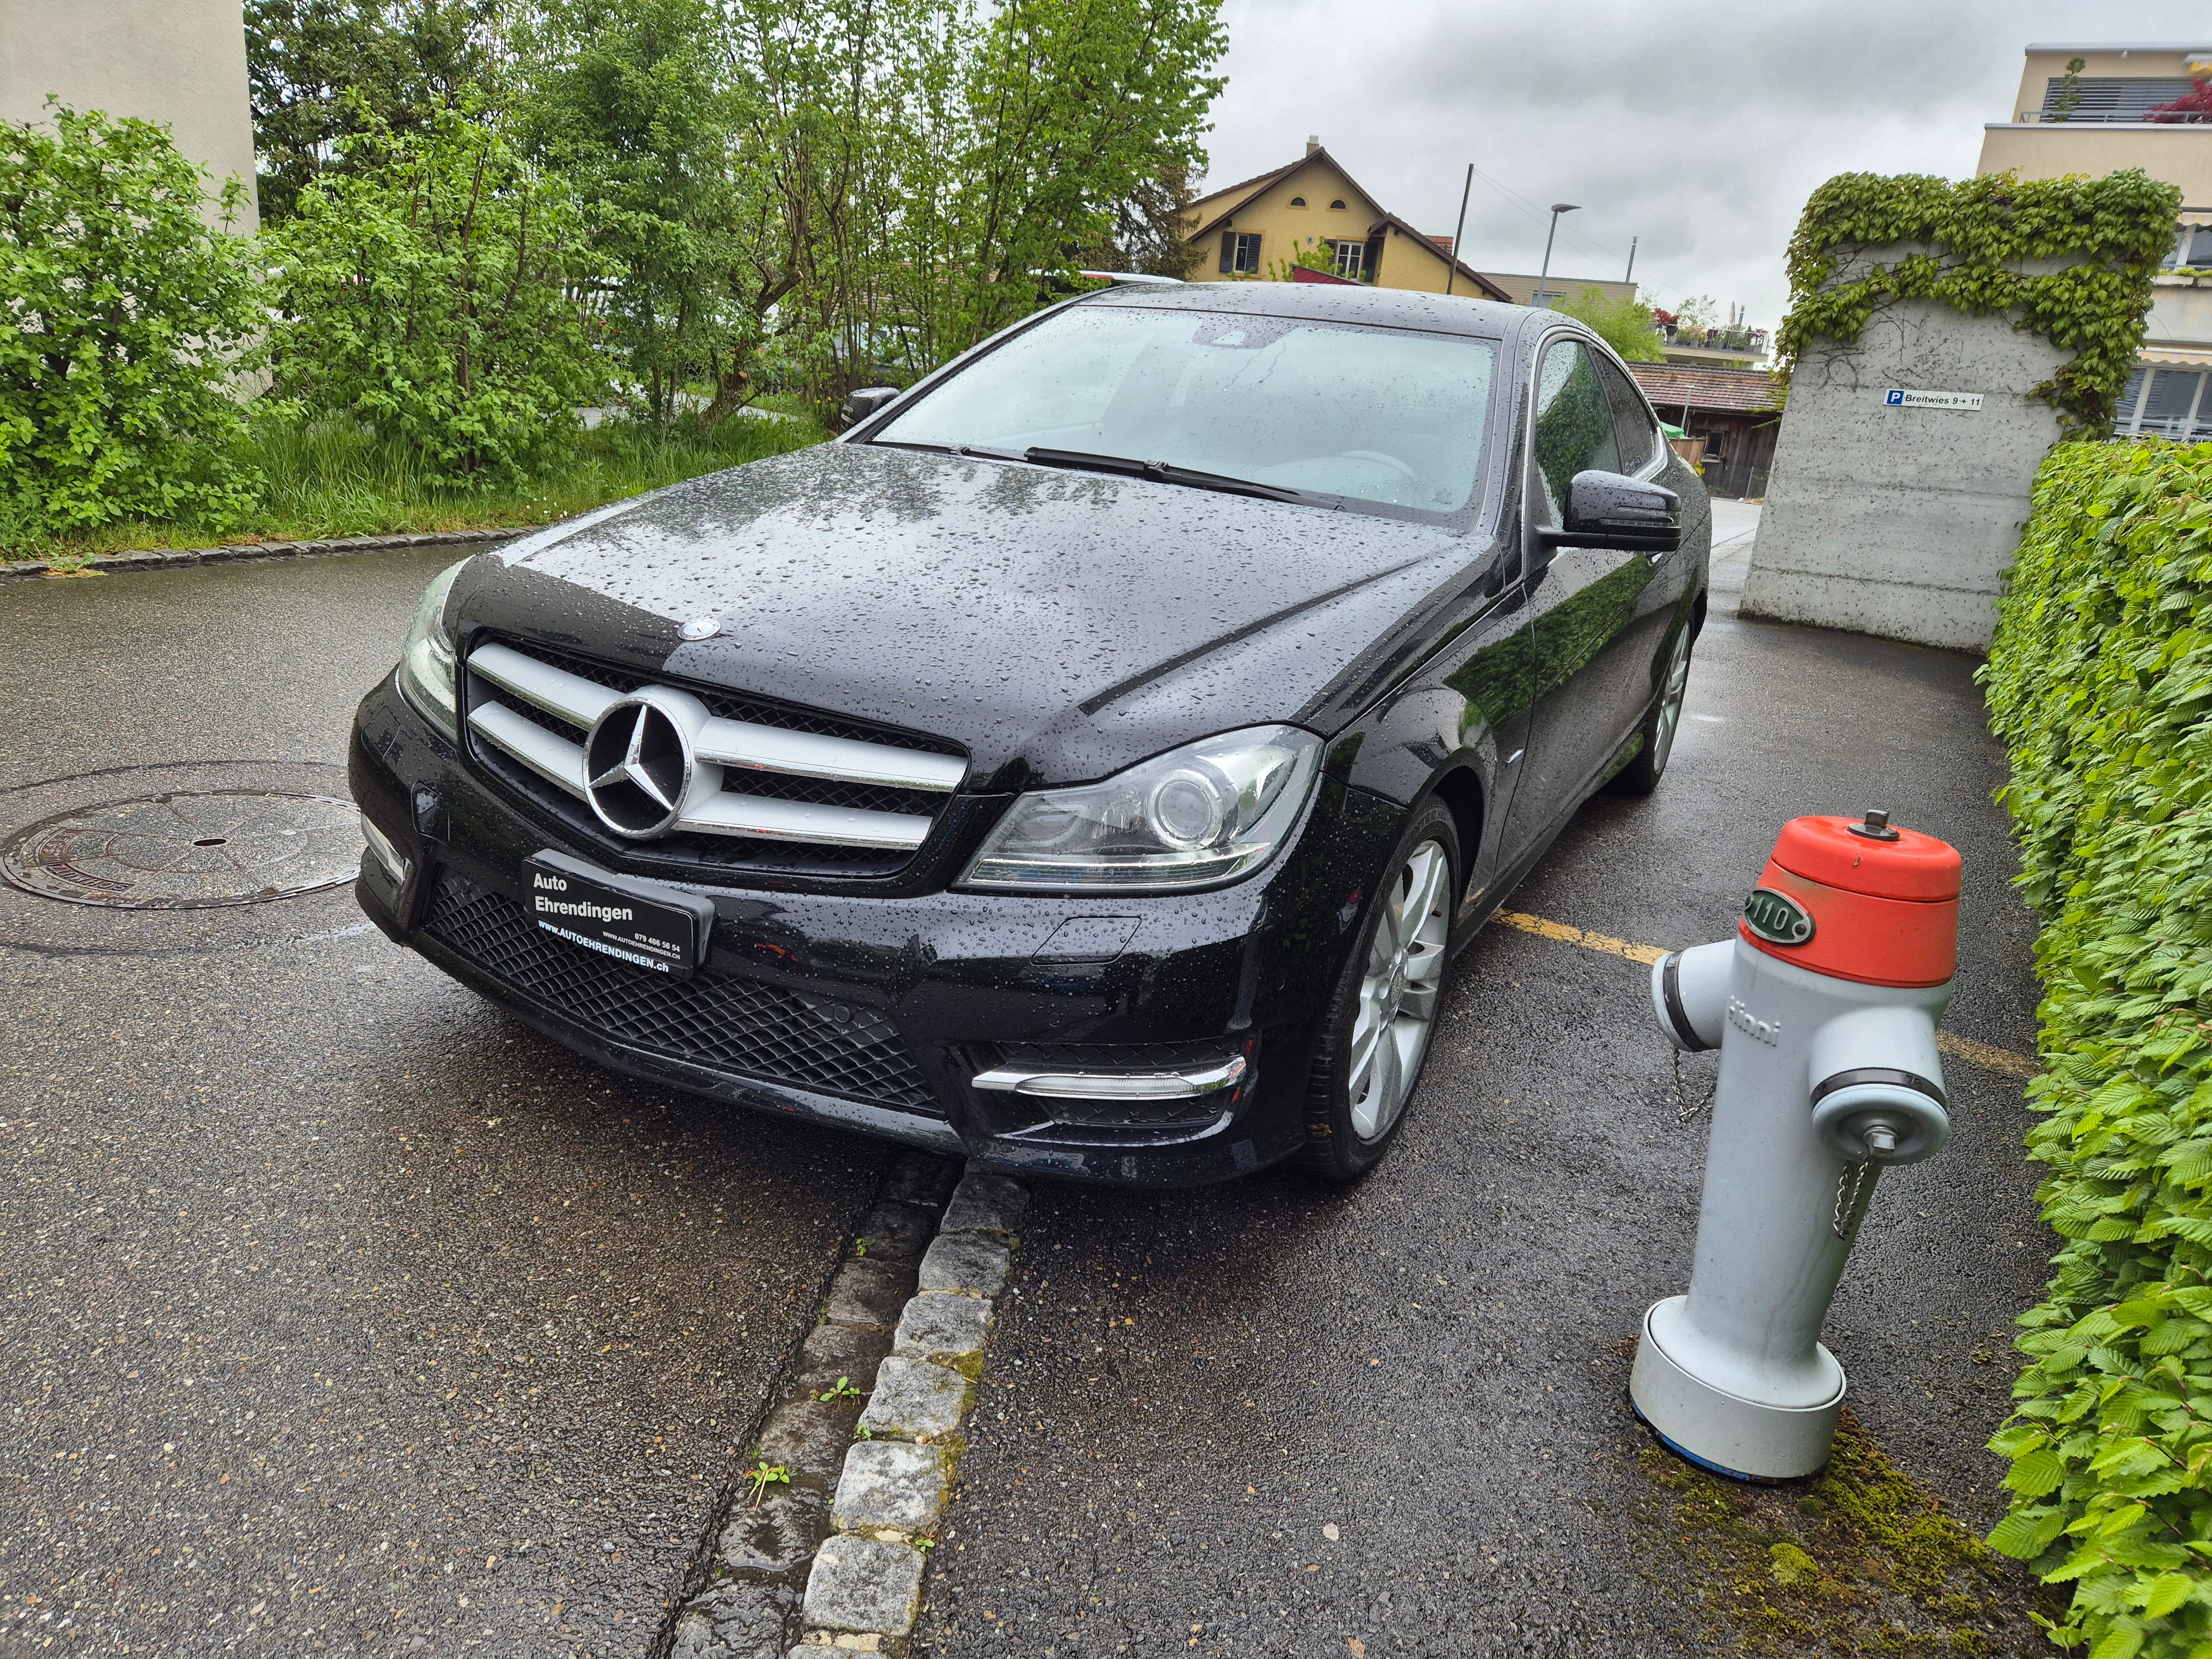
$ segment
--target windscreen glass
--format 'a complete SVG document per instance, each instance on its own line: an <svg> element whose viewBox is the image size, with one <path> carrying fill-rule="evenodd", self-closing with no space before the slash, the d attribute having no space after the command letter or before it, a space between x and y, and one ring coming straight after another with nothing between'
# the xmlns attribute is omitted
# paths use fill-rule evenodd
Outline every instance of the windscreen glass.
<svg viewBox="0 0 2212 1659"><path fill-rule="evenodd" d="M1179 466L1273 486L1445 514L1465 508L1476 485L1495 362L1494 343L1462 337L1280 318L1081 305L1045 319L951 378L872 435L875 441L1020 452L1036 447Z"/></svg>

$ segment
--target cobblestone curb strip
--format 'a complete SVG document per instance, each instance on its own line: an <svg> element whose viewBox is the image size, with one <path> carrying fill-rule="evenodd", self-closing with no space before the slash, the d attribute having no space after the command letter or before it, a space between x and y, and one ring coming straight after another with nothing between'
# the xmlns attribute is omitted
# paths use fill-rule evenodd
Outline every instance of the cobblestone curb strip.
<svg viewBox="0 0 2212 1659"><path fill-rule="evenodd" d="M185 550L147 550L90 556L82 565L82 570L113 574L160 570L205 564L264 560L327 556L403 550L413 547L504 542L532 532L532 526L444 532L361 537L300 542L268 542ZM47 561L0 561L0 580L58 574Z"/></svg>
<svg viewBox="0 0 2212 1659"><path fill-rule="evenodd" d="M955 1472L994 1304L1029 1199L1018 1182L971 1169L950 1194L951 1166L937 1158L907 1156L832 1281L821 1322L806 1339L795 1378L760 1431L758 1460L788 1475L756 1498L742 1491L720 1531L704 1587L684 1605L674 1624L669 1659L842 1659L842 1653L901 1654L918 1614L924 1565Z"/></svg>

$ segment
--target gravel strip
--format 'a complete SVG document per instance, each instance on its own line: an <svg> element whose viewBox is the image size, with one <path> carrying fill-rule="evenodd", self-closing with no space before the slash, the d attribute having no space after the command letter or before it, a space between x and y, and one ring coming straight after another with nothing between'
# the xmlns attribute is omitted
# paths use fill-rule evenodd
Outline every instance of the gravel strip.
<svg viewBox="0 0 2212 1659"><path fill-rule="evenodd" d="M533 532L533 526L495 529L349 538L295 542L267 542L185 550L145 550L93 556L82 566L84 570L111 574L151 571L213 563L337 556L394 550L428 545L501 543ZM0 561L0 580L58 574L52 564L40 560Z"/></svg>
<svg viewBox="0 0 2212 1659"><path fill-rule="evenodd" d="M904 1157L831 1282L820 1321L806 1339L789 1385L761 1429L757 1461L785 1477L757 1486L741 1478L726 1504L704 1578L676 1616L665 1652L675 1659L830 1659L825 1650L901 1654L919 1611L925 1560L954 1477L992 1312L1029 1200L1019 1183L973 1170L952 1187L953 1165L918 1152Z"/></svg>

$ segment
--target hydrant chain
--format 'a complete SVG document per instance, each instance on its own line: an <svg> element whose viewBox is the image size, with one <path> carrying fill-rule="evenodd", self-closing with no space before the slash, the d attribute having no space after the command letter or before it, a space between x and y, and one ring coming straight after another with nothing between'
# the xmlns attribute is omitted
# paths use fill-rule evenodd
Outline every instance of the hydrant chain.
<svg viewBox="0 0 2212 1659"><path fill-rule="evenodd" d="M1878 1176L1879 1166L1869 1162L1848 1166L1838 1177L1832 1226L1834 1236L1839 1240L1849 1238L1851 1228L1862 1219L1875 1183L1871 1176Z"/></svg>

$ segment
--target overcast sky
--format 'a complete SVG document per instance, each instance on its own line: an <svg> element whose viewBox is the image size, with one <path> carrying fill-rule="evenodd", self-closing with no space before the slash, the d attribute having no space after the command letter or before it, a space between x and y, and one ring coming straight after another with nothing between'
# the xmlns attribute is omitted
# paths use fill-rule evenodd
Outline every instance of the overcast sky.
<svg viewBox="0 0 2212 1659"><path fill-rule="evenodd" d="M1554 276L1620 277L1632 237L1640 237L1634 272L1647 298L1669 307L1692 292L1747 306L1754 325L1774 326L1787 300L1783 252L1809 191L1841 171L1972 174L1985 122L2007 118L2028 41L2212 41L2212 7L2170 0L2090 4L2036 0L1710 0L1693 7L1639 0L1226 0L1228 88L1214 106L1208 188L1224 186L1297 158L1311 132L1382 205L1430 233L1451 232L1468 161L1480 170L1468 204L1464 252L1477 269L1536 271L1551 202L1583 204L1562 221Z"/></svg>

